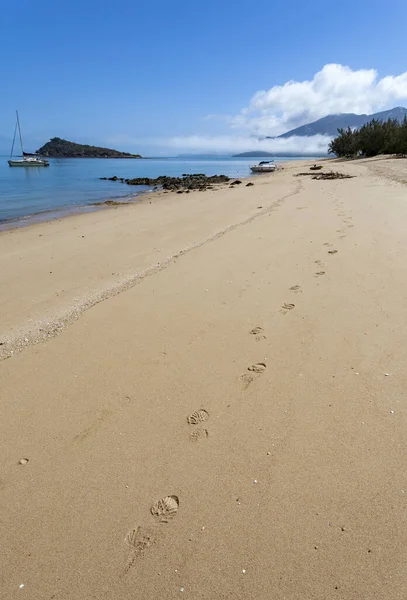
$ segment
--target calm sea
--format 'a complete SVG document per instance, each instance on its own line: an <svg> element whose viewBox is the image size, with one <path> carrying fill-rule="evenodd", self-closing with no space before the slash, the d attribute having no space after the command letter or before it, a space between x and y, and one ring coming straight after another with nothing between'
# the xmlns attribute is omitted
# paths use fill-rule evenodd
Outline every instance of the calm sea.
<svg viewBox="0 0 407 600"><path fill-rule="evenodd" d="M108 199L134 200L134 196L150 189L145 187L128 186L119 182L100 181L100 177L110 177L114 175L125 178L138 177L147 177L154 178L161 175L179 176L185 173L203 173L207 175L224 174L233 177L244 177L250 175L249 164L257 163L260 159L219 158L215 159L196 158L190 159L173 158L145 159L141 160L129 159L51 159L49 168L10 168L7 162L7 157L0 157L0 228L4 229L17 224L24 224L39 220L54 218L73 212L96 210L91 204ZM277 163L295 158L276 158Z"/></svg>

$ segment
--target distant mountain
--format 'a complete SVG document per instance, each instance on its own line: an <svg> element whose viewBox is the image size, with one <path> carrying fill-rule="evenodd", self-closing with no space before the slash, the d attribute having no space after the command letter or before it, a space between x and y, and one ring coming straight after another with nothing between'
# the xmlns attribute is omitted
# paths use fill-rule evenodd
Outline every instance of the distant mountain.
<svg viewBox="0 0 407 600"><path fill-rule="evenodd" d="M80 144L72 142L57 137L53 138L39 149L36 154L49 157L61 157L108 158L143 158L139 155L135 155L106 148Z"/></svg>
<svg viewBox="0 0 407 600"><path fill-rule="evenodd" d="M313 122L289 131L277 137L288 138L294 136L302 136L325 135L333 137L337 136L337 129L350 127L353 128L359 128L373 119L385 121L389 119L396 119L401 122L407 114L407 109L403 107L397 107L390 110L380 112L369 115L364 114L359 115L352 113L336 114L332 114ZM265 139L273 139L271 136Z"/></svg>
<svg viewBox="0 0 407 600"><path fill-rule="evenodd" d="M276 155L274 154L269 152L263 151L248 151L250 152L245 152L238 154L232 156L235 157L248 157L246 158L254 157L258 158L263 157L271 157Z"/></svg>

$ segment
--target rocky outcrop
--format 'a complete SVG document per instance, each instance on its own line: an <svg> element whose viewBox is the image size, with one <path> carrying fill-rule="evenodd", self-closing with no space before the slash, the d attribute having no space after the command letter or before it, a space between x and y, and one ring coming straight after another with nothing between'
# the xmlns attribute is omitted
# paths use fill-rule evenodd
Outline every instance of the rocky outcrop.
<svg viewBox="0 0 407 600"><path fill-rule="evenodd" d="M149 178L145 177L128 179L120 178L115 176L108 178L102 176L101 180L116 181L120 181L129 185L157 187L167 191L174 191L182 193L194 190L203 191L207 189L211 189L212 184L219 184L229 182L229 177L222 175L207 176L203 174L185 174L180 177L161 176L157 178Z"/></svg>

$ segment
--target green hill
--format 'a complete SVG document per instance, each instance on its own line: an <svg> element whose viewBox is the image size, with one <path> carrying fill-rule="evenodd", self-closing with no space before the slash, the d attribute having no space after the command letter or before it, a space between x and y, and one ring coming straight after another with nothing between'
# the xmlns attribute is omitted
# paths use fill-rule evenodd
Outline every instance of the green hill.
<svg viewBox="0 0 407 600"><path fill-rule="evenodd" d="M139 155L135 155L106 148L80 144L56 137L54 137L39 149L37 150L37 154L48 157L60 157L97 158L143 158Z"/></svg>

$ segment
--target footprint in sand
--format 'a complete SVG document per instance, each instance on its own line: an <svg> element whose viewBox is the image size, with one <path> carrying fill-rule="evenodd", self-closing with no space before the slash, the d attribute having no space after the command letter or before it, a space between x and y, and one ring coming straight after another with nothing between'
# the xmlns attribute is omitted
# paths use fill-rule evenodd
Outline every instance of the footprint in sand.
<svg viewBox="0 0 407 600"><path fill-rule="evenodd" d="M248 366L248 371L255 374L259 374L263 373L266 368L266 364L262 362L261 362ZM242 381L243 385L243 390L246 390L254 380L256 376L246 373L245 373L240 376L240 380Z"/></svg>
<svg viewBox="0 0 407 600"><path fill-rule="evenodd" d="M332 249L327 252L332 255L337 253L339 251L336 249Z"/></svg>
<svg viewBox="0 0 407 600"><path fill-rule="evenodd" d="M246 374L241 375L240 380L242 381L243 385L243 390L246 390L254 380L254 377L249 375L245 373Z"/></svg>
<svg viewBox="0 0 407 600"><path fill-rule="evenodd" d="M284 314L285 314L289 311L293 310L295 308L295 304L289 303L284 303L281 308L280 311Z"/></svg>
<svg viewBox="0 0 407 600"><path fill-rule="evenodd" d="M187 417L187 420L188 424L195 425L200 423L208 419L209 417L209 412L204 409L199 409Z"/></svg>
<svg viewBox="0 0 407 600"><path fill-rule="evenodd" d="M123 574L127 574L137 559L142 556L149 548L155 544L160 537L160 534L157 528L149 527L142 527L140 526L135 529L133 529L126 535L125 541L129 548L129 555L125 569Z"/></svg>
<svg viewBox="0 0 407 600"><path fill-rule="evenodd" d="M266 364L261 362L259 362L248 367L248 370L255 373L262 373L266 368Z"/></svg>
<svg viewBox="0 0 407 600"><path fill-rule="evenodd" d="M292 291L296 293L298 293L302 292L301 287L298 285L294 285L290 287L290 291Z"/></svg>
<svg viewBox="0 0 407 600"><path fill-rule="evenodd" d="M207 438L209 436L209 432L206 428L200 427L195 427L190 435L190 440L194 442Z"/></svg>
<svg viewBox="0 0 407 600"><path fill-rule="evenodd" d="M125 539L129 549L129 554L126 566L124 570L124 575L126 575L139 557L142 557L146 551L154 545L163 536L158 526L150 526L144 527L140 526L129 531ZM153 504L149 510L158 523L167 523L175 517L178 511L179 505L179 498L174 495L170 495L162 498Z"/></svg>
<svg viewBox="0 0 407 600"><path fill-rule="evenodd" d="M263 328L258 326L249 331L251 335L255 336L256 341L259 341L263 339L266 339L266 337L263 332Z"/></svg>
<svg viewBox="0 0 407 600"><path fill-rule="evenodd" d="M174 495L170 495L172 496L167 496L160 499L155 503L152 506L150 510L151 513L159 523L167 523L175 517L178 511L179 505L179 498Z"/></svg>
<svg viewBox="0 0 407 600"><path fill-rule="evenodd" d="M199 409L187 417L188 424L194 426L193 430L190 435L190 441L196 442L205 439L209 436L209 432L206 428L202 427L195 427L206 421L209 417L209 413L204 409Z"/></svg>
<svg viewBox="0 0 407 600"><path fill-rule="evenodd" d="M325 275L325 271L318 271L320 272L316 272L315 275L317 277Z"/></svg>

